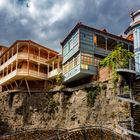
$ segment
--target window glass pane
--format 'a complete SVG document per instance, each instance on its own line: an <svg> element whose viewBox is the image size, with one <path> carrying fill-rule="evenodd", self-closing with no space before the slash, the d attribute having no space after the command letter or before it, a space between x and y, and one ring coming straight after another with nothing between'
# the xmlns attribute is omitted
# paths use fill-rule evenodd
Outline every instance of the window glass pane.
<svg viewBox="0 0 140 140"><path fill-rule="evenodd" d="M93 60L92 62L93 58L92 55L83 53L82 54L81 58L82 64L86 64L91 65L93 64Z"/></svg>

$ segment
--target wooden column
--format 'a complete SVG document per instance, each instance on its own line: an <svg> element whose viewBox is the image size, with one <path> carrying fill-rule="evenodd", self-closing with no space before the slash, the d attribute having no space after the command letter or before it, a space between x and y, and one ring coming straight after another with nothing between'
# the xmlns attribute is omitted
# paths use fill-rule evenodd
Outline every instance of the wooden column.
<svg viewBox="0 0 140 140"><path fill-rule="evenodd" d="M52 70L54 70L54 60L52 63Z"/></svg>
<svg viewBox="0 0 140 140"><path fill-rule="evenodd" d="M40 61L40 47L39 49L39 52L38 55Z"/></svg>
<svg viewBox="0 0 140 140"><path fill-rule="evenodd" d="M40 68L40 64L38 62L38 74L39 76Z"/></svg>
<svg viewBox="0 0 140 140"><path fill-rule="evenodd" d="M8 65L6 69L7 70L6 73L7 76L8 74Z"/></svg>
<svg viewBox="0 0 140 140"><path fill-rule="evenodd" d="M18 60L16 60L16 70L17 72L18 64Z"/></svg>
<svg viewBox="0 0 140 140"><path fill-rule="evenodd" d="M49 56L50 52L48 50L48 58L47 58L49 61Z"/></svg>
<svg viewBox="0 0 140 140"><path fill-rule="evenodd" d="M28 60L29 58L29 54L30 50L29 49L30 43L28 43Z"/></svg>
<svg viewBox="0 0 140 140"><path fill-rule="evenodd" d="M18 42L17 44L17 55L18 53Z"/></svg>
<svg viewBox="0 0 140 140"><path fill-rule="evenodd" d="M13 63L11 63L11 73L13 68Z"/></svg>
<svg viewBox="0 0 140 140"><path fill-rule="evenodd" d="M58 70L60 67L60 60L58 60L57 65Z"/></svg>

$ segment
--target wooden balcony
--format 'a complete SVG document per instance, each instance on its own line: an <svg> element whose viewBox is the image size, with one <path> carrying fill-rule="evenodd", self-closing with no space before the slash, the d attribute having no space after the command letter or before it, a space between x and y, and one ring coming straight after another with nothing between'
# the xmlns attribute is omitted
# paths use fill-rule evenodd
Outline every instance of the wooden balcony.
<svg viewBox="0 0 140 140"><path fill-rule="evenodd" d="M52 78L59 74L60 72L61 74L61 70L58 68L56 69L55 69L49 72L48 74L48 78Z"/></svg>
<svg viewBox="0 0 140 140"><path fill-rule="evenodd" d="M30 70L26 69L19 69L15 70L5 76L0 79L0 84L2 85L10 81L17 80L23 78L25 78L29 80L45 80L47 78L47 74L32 70L28 69Z"/></svg>
<svg viewBox="0 0 140 140"><path fill-rule="evenodd" d="M49 65L47 63L47 59L37 56L38 55L29 54L29 57L28 54L27 52L20 52L14 55L0 66L0 72L2 70L12 63L17 60L27 60L29 58L29 60L33 60L32 61L46 65Z"/></svg>
<svg viewBox="0 0 140 140"><path fill-rule="evenodd" d="M16 54L13 56L8 60L0 66L0 72L2 70L15 61L17 57L17 54Z"/></svg>
<svg viewBox="0 0 140 140"><path fill-rule="evenodd" d="M96 47L94 48L95 54L100 55L105 57L111 53L111 51L109 50L105 50L104 48Z"/></svg>

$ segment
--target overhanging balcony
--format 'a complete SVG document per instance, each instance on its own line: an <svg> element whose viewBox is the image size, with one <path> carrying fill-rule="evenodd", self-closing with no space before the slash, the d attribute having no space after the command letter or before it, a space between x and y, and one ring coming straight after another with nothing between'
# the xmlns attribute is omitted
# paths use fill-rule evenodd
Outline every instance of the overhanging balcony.
<svg viewBox="0 0 140 140"><path fill-rule="evenodd" d="M138 95L134 94L133 93L132 97L130 97L131 93L129 92L127 93L126 93L122 95L118 95L117 98L120 100L128 102L133 103L137 105L140 105L140 100L136 100L140 98L140 94L136 94Z"/></svg>
<svg viewBox="0 0 140 140"><path fill-rule="evenodd" d="M120 121L118 126L119 126L120 129L124 131L124 132L129 134L132 135L136 136L140 138L140 123L129 121Z"/></svg>
<svg viewBox="0 0 140 140"><path fill-rule="evenodd" d="M47 78L47 74L43 73L33 70L29 69L30 70L26 69L19 69L15 70L1 78L0 80L0 84L2 85L8 82L20 79L24 78L22 79L26 78L28 80L45 80Z"/></svg>
<svg viewBox="0 0 140 140"><path fill-rule="evenodd" d="M118 74L120 74L123 78L124 76L124 80L125 79L127 84L129 84L130 80L133 81L134 80L136 75L135 66L135 62L133 59L129 59L131 60L128 60L128 64L127 61L125 65L124 66L123 61L121 65L121 61L120 64L117 65L117 70L116 70Z"/></svg>
<svg viewBox="0 0 140 140"><path fill-rule="evenodd" d="M52 78L59 74L60 72L61 74L61 69L57 68L58 69L55 69L49 72L48 74L48 78Z"/></svg>
<svg viewBox="0 0 140 140"><path fill-rule="evenodd" d="M98 47L94 47L94 50L95 54L100 55L105 57L111 53L111 51L110 50L106 50L97 46Z"/></svg>
<svg viewBox="0 0 140 140"><path fill-rule="evenodd" d="M28 52L19 52L17 53L10 58L0 66L0 72L2 70L12 63L17 60L27 60L28 59L33 61L39 63L46 65L47 65L47 59L40 56L40 57L36 55L32 54L29 54L28 56Z"/></svg>

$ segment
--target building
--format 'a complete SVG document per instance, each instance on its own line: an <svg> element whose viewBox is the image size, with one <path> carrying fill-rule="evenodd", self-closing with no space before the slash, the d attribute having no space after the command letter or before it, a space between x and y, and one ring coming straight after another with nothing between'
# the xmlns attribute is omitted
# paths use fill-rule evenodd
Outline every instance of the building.
<svg viewBox="0 0 140 140"><path fill-rule="evenodd" d="M38 89L43 89L44 87L44 81L55 76L60 72L60 68L61 58L58 53L59 52L54 51L30 40L18 40L14 43L0 55L0 84L2 87L2 91L18 89L28 89L28 92L31 88L35 89L40 88Z"/></svg>
<svg viewBox="0 0 140 140"><path fill-rule="evenodd" d="M129 86L129 89L127 93L125 91L122 95L118 95L118 98L123 101L128 102L130 105L130 116L129 120L123 120L119 122L119 127L125 132L131 135L132 136L132 140L139 140L140 138L140 9L137 10L131 13L132 22L125 32L127 37L133 36L132 39L133 41L134 39L134 47L135 61L134 63L129 63L129 67L127 68L122 68L118 70L117 70L119 74L123 76ZM131 67L132 65L133 64L134 67Z"/></svg>
<svg viewBox="0 0 140 140"><path fill-rule="evenodd" d="M7 47L0 45L0 57L8 48Z"/></svg>
<svg viewBox="0 0 140 140"><path fill-rule="evenodd" d="M104 30L99 30L88 26L81 23L78 23L71 31L61 43L62 47L63 63L62 61L63 69L64 81L65 83L69 83L82 78L94 77L98 75L98 64L100 60L110 54L111 52L118 43L123 43L125 48L130 50L133 51L133 42L124 38L121 37L123 36L117 36L107 32L104 28Z"/></svg>

